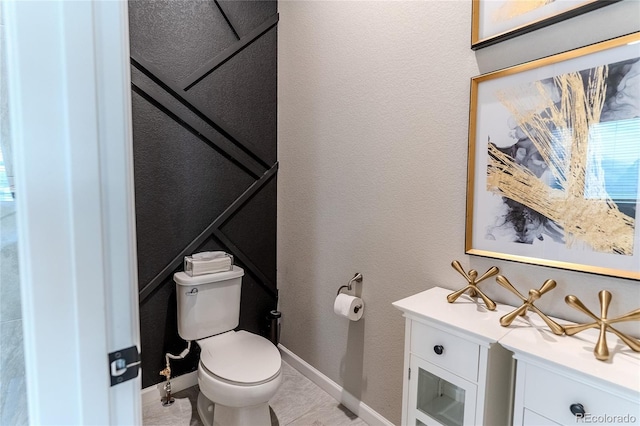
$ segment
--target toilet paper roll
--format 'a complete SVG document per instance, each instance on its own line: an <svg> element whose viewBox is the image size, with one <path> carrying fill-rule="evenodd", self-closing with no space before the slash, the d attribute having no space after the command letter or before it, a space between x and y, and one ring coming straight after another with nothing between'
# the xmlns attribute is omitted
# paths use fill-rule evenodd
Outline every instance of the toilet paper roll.
<svg viewBox="0 0 640 426"><path fill-rule="evenodd" d="M357 297L342 293L337 295L334 304L334 311L337 315L345 317L352 321L358 321L362 317L364 309L364 303L362 299Z"/></svg>

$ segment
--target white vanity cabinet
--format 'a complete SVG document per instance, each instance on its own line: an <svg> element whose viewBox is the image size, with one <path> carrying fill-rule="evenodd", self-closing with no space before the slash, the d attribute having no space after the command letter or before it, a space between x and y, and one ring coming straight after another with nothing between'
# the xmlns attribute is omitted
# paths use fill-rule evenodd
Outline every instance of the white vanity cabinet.
<svg viewBox="0 0 640 426"><path fill-rule="evenodd" d="M512 351L517 362L517 372L515 390L513 424L533 426L583 424L623 424L640 425L640 354L634 352L611 333L607 333L607 341L611 356L608 361L599 361L592 355L599 331L591 329L574 336L557 336L551 333L540 319L532 315L528 320L519 319L513 323L514 330L499 340L500 344Z"/></svg>
<svg viewBox="0 0 640 426"><path fill-rule="evenodd" d="M411 426L434 425L454 426L497 425L508 425L511 420L512 396L514 365L512 353L495 343L511 330L499 326L499 318L513 308L498 307L496 311L488 311L482 302L463 295L453 304L447 303L446 296L453 291L436 287L393 303L395 307L403 312L406 319L405 332L405 378L403 388L402 424Z"/></svg>

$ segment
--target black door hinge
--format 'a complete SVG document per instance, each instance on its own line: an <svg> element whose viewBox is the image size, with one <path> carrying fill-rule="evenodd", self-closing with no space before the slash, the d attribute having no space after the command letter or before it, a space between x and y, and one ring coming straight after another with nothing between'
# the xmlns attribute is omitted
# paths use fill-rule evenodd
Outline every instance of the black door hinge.
<svg viewBox="0 0 640 426"><path fill-rule="evenodd" d="M111 379L111 386L113 386L137 377L141 361L140 360L140 355L136 346L133 346L128 348L116 351L108 354L110 375Z"/></svg>

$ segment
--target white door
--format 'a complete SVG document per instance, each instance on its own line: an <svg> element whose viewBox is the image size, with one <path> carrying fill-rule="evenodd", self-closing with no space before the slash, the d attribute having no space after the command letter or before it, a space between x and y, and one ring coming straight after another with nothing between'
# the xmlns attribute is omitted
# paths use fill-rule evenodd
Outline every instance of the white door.
<svg viewBox="0 0 640 426"><path fill-rule="evenodd" d="M141 423L140 376L112 387L107 354L132 346L139 347L139 334L131 128L127 3L118 1L44 1L40 2L2 1L8 44L9 105L14 148L19 258L22 295L29 423L77 425L99 424L122 425ZM131 357L124 364L135 363Z"/></svg>

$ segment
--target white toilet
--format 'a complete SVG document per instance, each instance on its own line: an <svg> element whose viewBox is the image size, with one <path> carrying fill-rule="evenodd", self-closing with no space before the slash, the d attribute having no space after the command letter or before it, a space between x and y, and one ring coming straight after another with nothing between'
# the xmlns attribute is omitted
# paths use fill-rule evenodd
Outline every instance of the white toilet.
<svg viewBox="0 0 640 426"><path fill-rule="evenodd" d="M201 420L205 425L236 426L271 426L268 401L276 392L282 381L280 352L268 339L246 331L233 331L239 322L240 300L243 269L235 265L231 271L191 277L182 271L173 275L176 286L178 310L178 333L184 339L190 341L196 340L202 350L198 370L198 381L200 389L197 407Z"/></svg>

